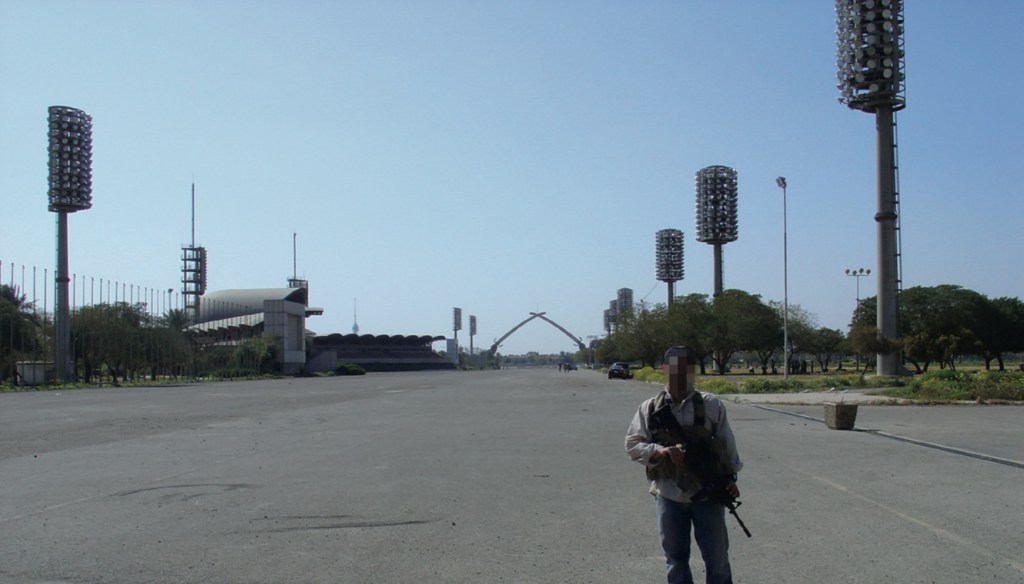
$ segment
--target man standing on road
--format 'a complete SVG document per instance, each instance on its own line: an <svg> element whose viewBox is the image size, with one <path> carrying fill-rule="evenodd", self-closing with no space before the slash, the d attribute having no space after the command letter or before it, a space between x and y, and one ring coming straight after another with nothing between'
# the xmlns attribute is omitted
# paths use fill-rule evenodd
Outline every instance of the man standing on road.
<svg viewBox="0 0 1024 584"><path fill-rule="evenodd" d="M721 464L732 473L726 483L726 491L734 498L739 496L735 475L742 467L724 406L716 396L694 390L696 357L693 350L686 347L672 347L666 353L663 369L668 379L666 391L641 403L629 427L625 439L625 448L631 458L645 466L651 484L650 491L655 497L659 533L666 560L667 580L669 584L693 584L693 577L689 566L691 525L706 568L706 584L733 584L728 554L728 535L725 523L725 508L720 502L704 499L702 486L687 468L686 446L682 444L664 444L664 426L668 425L683 433L703 425L720 444ZM668 424L659 423L669 412ZM652 420L656 410L661 414Z"/></svg>

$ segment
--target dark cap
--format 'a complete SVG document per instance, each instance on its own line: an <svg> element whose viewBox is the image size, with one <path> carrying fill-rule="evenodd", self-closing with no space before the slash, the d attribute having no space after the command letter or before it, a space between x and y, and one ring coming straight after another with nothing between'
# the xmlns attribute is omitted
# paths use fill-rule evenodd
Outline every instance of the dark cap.
<svg viewBox="0 0 1024 584"><path fill-rule="evenodd" d="M696 354L694 350L685 346L673 346L666 351L664 357L665 362L668 363L671 357L677 357L685 360L686 364L696 364Z"/></svg>

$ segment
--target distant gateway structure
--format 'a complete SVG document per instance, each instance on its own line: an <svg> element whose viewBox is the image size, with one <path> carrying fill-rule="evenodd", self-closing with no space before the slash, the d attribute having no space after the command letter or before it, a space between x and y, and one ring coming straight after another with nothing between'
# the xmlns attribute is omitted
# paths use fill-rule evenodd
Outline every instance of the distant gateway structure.
<svg viewBox="0 0 1024 584"><path fill-rule="evenodd" d="M510 336L526 324L535 318L539 318L549 323L567 336L577 345L580 350L585 350L586 347L581 338L575 336L562 326L545 316L546 312L531 312L529 317L522 321L493 343L490 349L492 355L496 354L498 347Z"/></svg>

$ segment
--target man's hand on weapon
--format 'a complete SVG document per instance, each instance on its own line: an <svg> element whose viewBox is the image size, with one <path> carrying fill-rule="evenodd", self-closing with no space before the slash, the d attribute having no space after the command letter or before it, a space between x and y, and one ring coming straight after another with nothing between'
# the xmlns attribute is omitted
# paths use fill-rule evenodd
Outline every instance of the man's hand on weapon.
<svg viewBox="0 0 1024 584"><path fill-rule="evenodd" d="M666 457L670 459L672 463L678 466L683 466L685 461L685 446L681 444L676 444L675 446L669 447L663 447L658 449L651 458L652 461L656 462Z"/></svg>
<svg viewBox="0 0 1024 584"><path fill-rule="evenodd" d="M740 492L735 482L730 482L726 487L726 492L734 499L738 499L740 495Z"/></svg>

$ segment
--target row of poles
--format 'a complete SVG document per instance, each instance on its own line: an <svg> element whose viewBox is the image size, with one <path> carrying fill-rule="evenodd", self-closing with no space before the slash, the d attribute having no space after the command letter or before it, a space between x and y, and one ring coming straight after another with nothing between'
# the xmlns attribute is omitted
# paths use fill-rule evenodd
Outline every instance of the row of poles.
<svg viewBox="0 0 1024 584"><path fill-rule="evenodd" d="M905 90L902 0L836 0L836 46L839 101L852 109L875 114L877 133L877 224L878 331L883 339L895 340L899 335L898 307L899 275L899 225L895 131L895 112L905 107ZM92 117L79 109L53 105L49 110L49 210L57 214L56 321L56 361L59 380L64 381L70 377L69 331L68 214L91 208L92 190ZM704 168L698 175L697 239L715 246L715 293L721 293L722 245L736 239L735 170L722 166ZM895 376L899 371L899 353L894 350L878 354L878 374ZM785 206L785 178L779 177L779 186L783 189Z"/></svg>
<svg viewBox="0 0 1024 584"><path fill-rule="evenodd" d="M836 0L836 46L839 101L851 109L876 114L877 184L876 240L877 260L877 328L880 339L894 341L900 334L898 299L901 281L900 266L898 175L895 112L905 108L904 38L903 0ZM709 166L696 173L697 209L697 240L714 245L714 295L721 295L723 266L722 245L737 239L737 183L735 170L725 166ZM657 279L668 284L668 304L674 299L674 283L683 278L683 233L676 229L665 229L656 234ZM783 232L784 348L788 364L789 353L788 330L788 265L787 180L781 176L775 180L783 195ZM890 376L901 373L899 350L891 348L877 353L877 374ZM859 278L871 274L871 269L846 270L847 275L857 278L857 303L860 299Z"/></svg>
<svg viewBox="0 0 1024 584"><path fill-rule="evenodd" d="M172 288L157 288L84 275L72 274L69 279L69 301L71 311L80 306L126 302L132 305L139 303L146 304L147 313L154 317L161 316L172 310L183 309L183 303L180 294ZM48 292L51 284L50 271L46 268L40 269L36 266L20 265L13 262L0 260L0 284L4 283L23 294L35 311L42 302L43 314L49 313L50 296Z"/></svg>
<svg viewBox="0 0 1024 584"><path fill-rule="evenodd" d="M178 343L187 337L150 337L151 333L172 327L175 333L186 334L184 329L193 322L187 308L187 299L173 288L158 288L75 274L70 277L68 323L69 344L66 352L69 368L65 382L81 378L86 367L83 361L104 333L96 324L86 324L73 335L78 338L72 346L71 323L77 313L96 306L128 305L140 316L149 318L136 322L137 329L124 329L124 337L119 340L119 355L134 355L152 371L165 366L162 355L176 354ZM13 314L0 334L0 345L5 346L5 362L0 369L4 378L18 370L18 361L28 361L35 365L51 362L56 351L57 337L57 306L49 291L57 282L51 270L0 260L0 284L8 288L24 316L25 327L20 325ZM211 315L244 315L226 317L191 331L187 336L197 340L211 335L230 344L237 344L255 335L257 324L249 315L252 307L208 298L203 305L204 313ZM194 343L187 343L188 351L197 351ZM102 371L93 369L92 374L102 375ZM156 346L151 339L159 339ZM52 367L57 374L55 360ZM168 343L165 348L158 343Z"/></svg>

